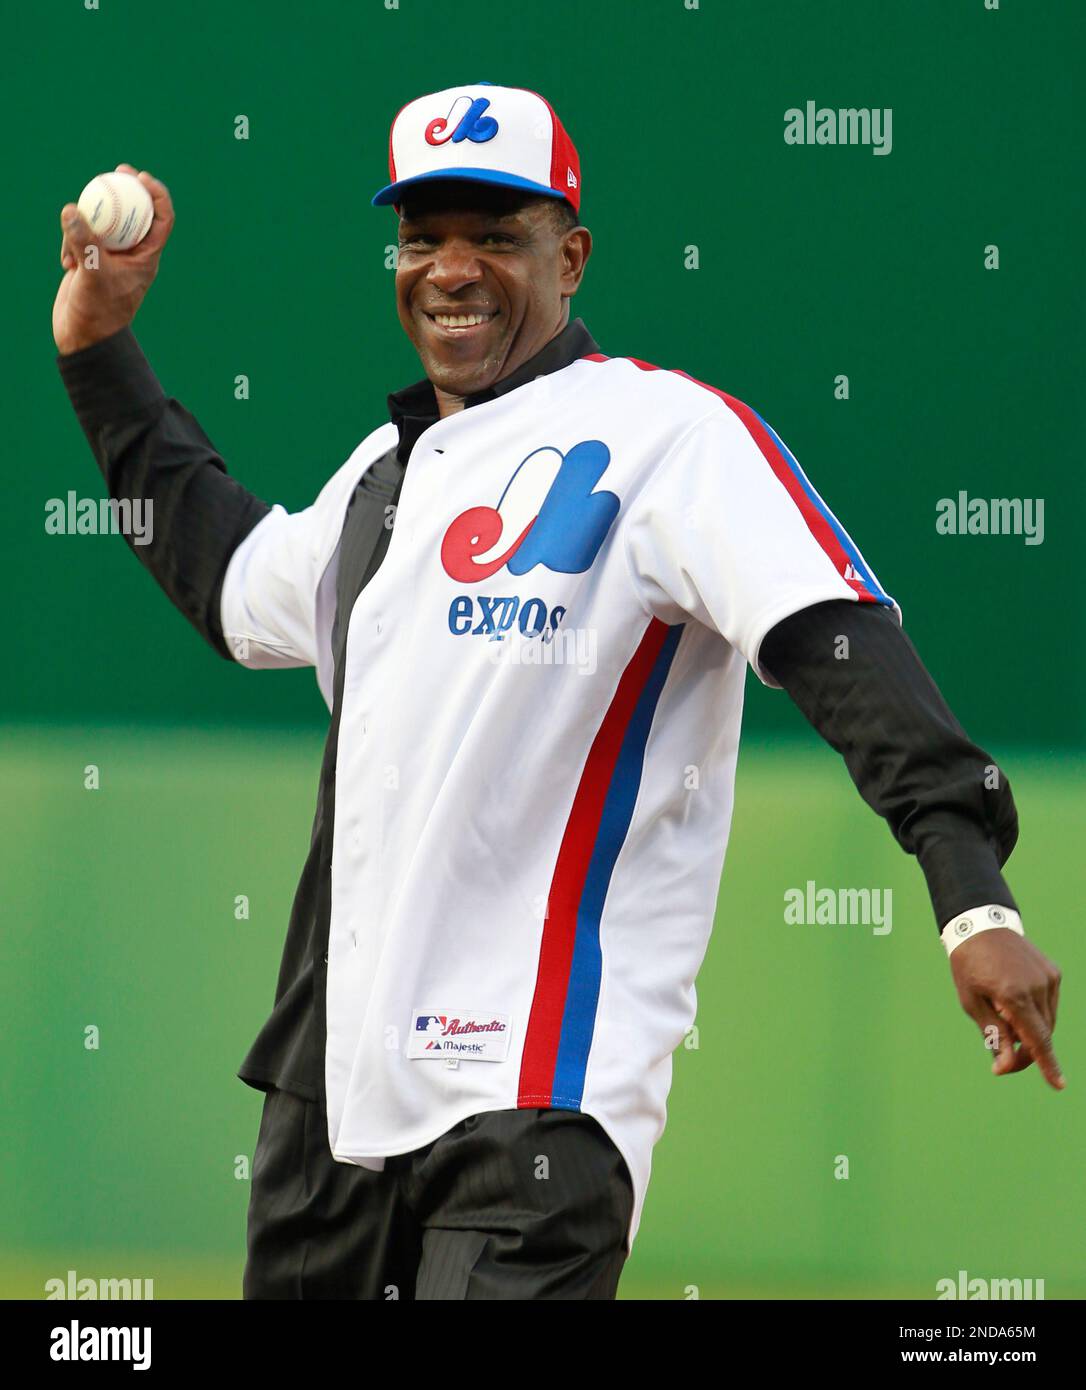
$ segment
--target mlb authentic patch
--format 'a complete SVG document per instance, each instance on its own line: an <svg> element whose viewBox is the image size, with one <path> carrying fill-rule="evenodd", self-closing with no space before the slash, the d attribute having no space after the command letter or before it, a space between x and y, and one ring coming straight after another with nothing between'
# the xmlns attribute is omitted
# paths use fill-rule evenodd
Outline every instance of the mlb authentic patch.
<svg viewBox="0 0 1086 1390"><path fill-rule="evenodd" d="M451 1059L499 1062L507 1059L509 1047L510 1029L509 1016L487 1012L417 1008L412 1015L412 1024L408 1038L407 1055L408 1059Z"/></svg>

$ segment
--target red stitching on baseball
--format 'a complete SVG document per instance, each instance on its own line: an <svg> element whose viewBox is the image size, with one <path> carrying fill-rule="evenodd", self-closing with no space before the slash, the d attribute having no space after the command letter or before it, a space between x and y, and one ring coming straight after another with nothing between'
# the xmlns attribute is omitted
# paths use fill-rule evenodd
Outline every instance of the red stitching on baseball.
<svg viewBox="0 0 1086 1390"><path fill-rule="evenodd" d="M101 236L107 237L112 233L119 223L121 210L120 200L116 190L111 180L111 175L107 174L102 176L102 180L109 191L113 208L112 220Z"/></svg>

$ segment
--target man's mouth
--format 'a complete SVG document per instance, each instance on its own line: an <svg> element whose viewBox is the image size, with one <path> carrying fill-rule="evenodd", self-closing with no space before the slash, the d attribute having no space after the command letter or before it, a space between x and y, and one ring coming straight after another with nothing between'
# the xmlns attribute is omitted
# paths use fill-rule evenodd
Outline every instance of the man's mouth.
<svg viewBox="0 0 1086 1390"><path fill-rule="evenodd" d="M490 322L501 312L496 310L483 313L474 313L456 314L423 312L433 328L442 337L450 339L468 338L482 333Z"/></svg>

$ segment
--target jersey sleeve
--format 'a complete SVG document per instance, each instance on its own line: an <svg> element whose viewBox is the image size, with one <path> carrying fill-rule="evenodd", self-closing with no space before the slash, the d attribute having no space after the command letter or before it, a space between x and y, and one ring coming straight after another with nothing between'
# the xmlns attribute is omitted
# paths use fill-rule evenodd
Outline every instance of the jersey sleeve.
<svg viewBox="0 0 1086 1390"><path fill-rule="evenodd" d="M236 661L252 669L317 666L316 596L318 584L318 503L293 514L277 503L243 541L232 556L223 579L220 613L224 641Z"/></svg>
<svg viewBox="0 0 1086 1390"><path fill-rule="evenodd" d="M351 495L368 468L398 441L397 427L389 421L369 434L329 479L311 506L293 513L277 503L234 551L223 579L220 612L224 642L237 662L254 669L316 666L319 684L327 700L330 696L330 633L334 600L323 580L335 574L331 563L339 543Z"/></svg>
<svg viewBox="0 0 1086 1390"><path fill-rule="evenodd" d="M669 452L632 503L626 529L626 552L632 579L646 611L670 624L691 617L720 634L743 655L764 685L781 688L758 660L762 639L779 621L812 604L840 598L886 606L900 624L900 607L883 589L859 550L775 431L752 408L718 391L719 406L694 424Z"/></svg>

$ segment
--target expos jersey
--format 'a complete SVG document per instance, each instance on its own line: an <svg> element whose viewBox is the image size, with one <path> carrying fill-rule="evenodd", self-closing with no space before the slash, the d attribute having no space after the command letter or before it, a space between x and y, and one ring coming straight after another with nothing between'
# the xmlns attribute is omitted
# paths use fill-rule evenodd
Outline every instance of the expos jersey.
<svg viewBox="0 0 1086 1390"><path fill-rule="evenodd" d="M757 671L761 638L785 616L822 600L846 598L896 607L776 434L749 407L683 374L597 353L429 426L413 446L386 558L349 615L337 759L327 993L326 1087L330 1146L336 1160L368 1166L425 1144L474 1112L529 1105L579 1109L598 1119L624 1156L634 1183L633 1242L670 1085L671 1055L695 1017L694 979L707 946L730 822L746 663ZM249 667L313 665L331 707L336 555L346 507L360 476L397 441L391 422L371 433L304 512L274 508L235 551L224 580L220 615L226 640Z"/></svg>

